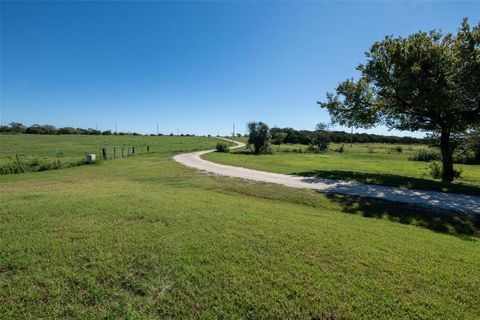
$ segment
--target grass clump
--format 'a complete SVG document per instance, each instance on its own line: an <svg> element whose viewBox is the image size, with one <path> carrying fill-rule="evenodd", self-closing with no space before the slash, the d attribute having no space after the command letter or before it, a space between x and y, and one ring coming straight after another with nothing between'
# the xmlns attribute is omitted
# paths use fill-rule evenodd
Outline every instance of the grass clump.
<svg viewBox="0 0 480 320"><path fill-rule="evenodd" d="M403 150L402 146L396 146L392 148L391 151L395 153L402 153L403 151Z"/></svg>
<svg viewBox="0 0 480 320"><path fill-rule="evenodd" d="M336 151L334 152L343 153L345 150L345 148L343 144L341 145L333 151Z"/></svg>
<svg viewBox="0 0 480 320"><path fill-rule="evenodd" d="M30 172L38 172L50 170L56 170L66 168L74 167L83 165L88 164L85 160L67 161L62 161L58 159L54 160L49 159L31 158L26 161L18 162L13 162L0 164L0 175L14 174L18 174ZM100 160L95 160L94 164L100 163Z"/></svg>
<svg viewBox="0 0 480 320"><path fill-rule="evenodd" d="M433 161L437 161L441 160L441 155L439 151L435 149L431 148L425 148L419 150L415 153L409 156L408 160L413 161L429 162Z"/></svg>
<svg viewBox="0 0 480 320"><path fill-rule="evenodd" d="M440 179L442 178L443 170L443 166L441 162L439 161L431 161L429 165L428 170L428 174L434 179ZM462 169L454 168L454 177L457 178L461 178L462 173Z"/></svg>

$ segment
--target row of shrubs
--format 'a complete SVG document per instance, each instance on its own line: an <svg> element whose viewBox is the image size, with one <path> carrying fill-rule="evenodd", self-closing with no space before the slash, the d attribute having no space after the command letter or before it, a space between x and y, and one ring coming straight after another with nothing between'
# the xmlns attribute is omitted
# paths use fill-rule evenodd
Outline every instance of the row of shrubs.
<svg viewBox="0 0 480 320"><path fill-rule="evenodd" d="M413 161L419 161L428 162L441 160L441 155L439 151L435 149L431 148L424 148L409 156L408 160Z"/></svg>
<svg viewBox="0 0 480 320"><path fill-rule="evenodd" d="M454 153L453 158L454 163L465 164L480 164L480 150L475 151L471 150L459 149ZM440 152L438 149L430 148L424 148L413 154L409 158L410 161L419 161L428 162L437 161L441 161L442 157Z"/></svg>
<svg viewBox="0 0 480 320"><path fill-rule="evenodd" d="M337 152L341 153L345 152L345 147L343 144L336 148L332 149L329 147L325 149L320 150L317 145L311 144L304 148L300 147L294 148L282 148L279 146L275 149L279 152L305 153L318 153L322 151L325 151L329 149L335 152ZM403 150L402 146L395 146L395 147L390 148L389 153L401 153L404 151ZM367 149L368 153L375 153L375 148L368 145Z"/></svg>

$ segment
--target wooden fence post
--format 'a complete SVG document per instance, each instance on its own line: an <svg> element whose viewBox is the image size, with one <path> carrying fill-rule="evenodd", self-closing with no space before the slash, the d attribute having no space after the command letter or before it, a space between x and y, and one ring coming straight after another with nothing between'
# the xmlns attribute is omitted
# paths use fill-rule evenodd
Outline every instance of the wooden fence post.
<svg viewBox="0 0 480 320"><path fill-rule="evenodd" d="M102 158L103 160L107 160L107 155L106 148L102 148Z"/></svg>
<svg viewBox="0 0 480 320"><path fill-rule="evenodd" d="M124 148L122 145L121 150L121 157L124 158Z"/></svg>
<svg viewBox="0 0 480 320"><path fill-rule="evenodd" d="M115 160L116 156L116 147L114 147L113 150L113 157Z"/></svg>
<svg viewBox="0 0 480 320"><path fill-rule="evenodd" d="M127 150L127 158L130 154L130 147L128 147Z"/></svg>
<svg viewBox="0 0 480 320"><path fill-rule="evenodd" d="M147 152L149 152L149 148L150 149L148 145L147 147Z"/></svg>
<svg viewBox="0 0 480 320"><path fill-rule="evenodd" d="M132 146L132 155L135 156L135 148L136 147Z"/></svg>
<svg viewBox="0 0 480 320"><path fill-rule="evenodd" d="M26 171L22 164L21 163L19 159L18 153L17 155L16 153L16 158L17 162L21 169L22 169L23 173L26 173Z"/></svg>

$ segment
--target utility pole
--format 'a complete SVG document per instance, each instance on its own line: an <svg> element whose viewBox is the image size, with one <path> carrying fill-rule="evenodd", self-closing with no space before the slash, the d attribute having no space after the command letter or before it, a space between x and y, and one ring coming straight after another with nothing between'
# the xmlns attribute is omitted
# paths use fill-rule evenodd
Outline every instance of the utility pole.
<svg viewBox="0 0 480 320"><path fill-rule="evenodd" d="M158 122L156 123L156 127L157 137L159 135Z"/></svg>

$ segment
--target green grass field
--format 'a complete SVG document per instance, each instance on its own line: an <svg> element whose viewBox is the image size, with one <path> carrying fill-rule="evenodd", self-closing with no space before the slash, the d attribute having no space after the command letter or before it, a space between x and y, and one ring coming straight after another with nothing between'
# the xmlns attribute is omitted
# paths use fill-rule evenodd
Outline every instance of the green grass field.
<svg viewBox="0 0 480 320"><path fill-rule="evenodd" d="M392 150L397 145L381 144L355 144L351 147L345 143L343 153L332 151L340 148L339 144L332 144L329 151L320 154L302 153L306 146L298 145L287 145L273 146L274 154L256 156L244 153L240 150L227 153L211 153L203 156L205 159L224 164L280 173L319 177L336 180L353 180L366 183L408 188L480 195L480 165L455 165L462 170L462 178L457 180L453 183L445 183L431 178L427 173L428 162L408 161L408 157L425 146L415 146L401 145L403 152L399 153Z"/></svg>
<svg viewBox="0 0 480 320"><path fill-rule="evenodd" d="M478 319L480 315L479 295L480 263L479 220L472 216L452 216L415 210L411 207L346 197L328 197L314 192L203 174L174 162L169 152L141 155L98 165L0 177L0 319L63 319L234 318L379 319ZM192 150L203 146L192 144Z"/></svg>
<svg viewBox="0 0 480 320"><path fill-rule="evenodd" d="M20 158L27 160L32 158L51 159L55 159L58 152L63 160L74 160L83 159L87 153L99 153L99 149L106 148L136 146L139 152L146 152L146 146L150 146L150 152L178 152L196 149L212 148L218 140L212 138L202 137L158 136L111 135L107 136L83 135L32 135L20 134L16 135L6 134L0 134L0 164L11 161L15 159L15 154L19 154Z"/></svg>
<svg viewBox="0 0 480 320"><path fill-rule="evenodd" d="M213 148L219 140L205 137L159 136L142 136L124 135L120 136L114 135L107 136L79 135L22 135L0 134L0 174L7 174L50 170L75 166L84 164L87 153L95 153L100 160L101 149L105 147L108 159L126 157L131 154L134 146L136 155L146 153L148 145L150 153L179 152L190 150Z"/></svg>

